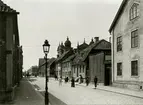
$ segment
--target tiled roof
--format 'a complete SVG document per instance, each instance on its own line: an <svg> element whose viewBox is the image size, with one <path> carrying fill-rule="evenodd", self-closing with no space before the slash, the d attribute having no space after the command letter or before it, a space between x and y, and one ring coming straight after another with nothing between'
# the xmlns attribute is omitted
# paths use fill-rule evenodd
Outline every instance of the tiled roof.
<svg viewBox="0 0 143 105"><path fill-rule="evenodd" d="M115 26L117 22L120 17L120 14L121 16L123 9L124 11L125 6L129 0L123 0L121 4L115 17L109 29L110 34L112 30Z"/></svg>
<svg viewBox="0 0 143 105"><path fill-rule="evenodd" d="M94 48L100 43L103 41L107 41L103 39L104 40L101 40L89 46L85 49L80 52L79 55L77 52L76 56L73 61L73 64L80 64L84 62L93 48Z"/></svg>
<svg viewBox="0 0 143 105"><path fill-rule="evenodd" d="M70 53L71 50L69 50L67 51L61 55L61 56L56 59L56 63L57 62L63 59L66 55Z"/></svg>
<svg viewBox="0 0 143 105"><path fill-rule="evenodd" d="M3 0L0 0L0 12L11 13L17 13L19 12L15 12L17 11L13 9L2 1Z"/></svg>
<svg viewBox="0 0 143 105"><path fill-rule="evenodd" d="M78 46L79 51L80 50L82 50L88 47L88 44L86 43L84 43Z"/></svg>
<svg viewBox="0 0 143 105"><path fill-rule="evenodd" d="M68 57L68 58L63 61L63 62L67 62L73 60L75 56L75 54L72 55Z"/></svg>

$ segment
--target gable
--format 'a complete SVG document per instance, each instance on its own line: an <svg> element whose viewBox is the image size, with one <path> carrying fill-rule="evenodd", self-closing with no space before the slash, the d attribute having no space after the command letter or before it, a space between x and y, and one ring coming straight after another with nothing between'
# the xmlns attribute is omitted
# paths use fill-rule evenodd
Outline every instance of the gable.
<svg viewBox="0 0 143 105"><path fill-rule="evenodd" d="M109 29L110 34L113 28L114 28L118 21L123 11L126 6L126 5L129 0L123 0L119 8L117 13L116 14L114 19Z"/></svg>
<svg viewBox="0 0 143 105"><path fill-rule="evenodd" d="M111 43L104 40L102 41L98 44L98 45L93 48L94 49L104 49L102 50L107 49L111 49Z"/></svg>
<svg viewBox="0 0 143 105"><path fill-rule="evenodd" d="M10 7L6 4L3 2L5 0L1 1L3 0L0 0L0 12L1 12L5 13L3 12L8 13L14 13L19 14L17 11Z"/></svg>

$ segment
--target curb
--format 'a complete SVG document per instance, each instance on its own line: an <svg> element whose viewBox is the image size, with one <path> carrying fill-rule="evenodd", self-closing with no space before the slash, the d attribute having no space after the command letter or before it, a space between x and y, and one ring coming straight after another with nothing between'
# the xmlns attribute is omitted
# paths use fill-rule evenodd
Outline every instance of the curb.
<svg viewBox="0 0 143 105"><path fill-rule="evenodd" d="M115 91L104 89L102 89L97 87L96 89L104 91L106 91L114 93L120 94L133 97L138 98L139 98L143 99L143 97L139 96L132 95L130 94L122 93ZM84 87L85 87L87 86L79 85L81 84L76 84L76 85Z"/></svg>

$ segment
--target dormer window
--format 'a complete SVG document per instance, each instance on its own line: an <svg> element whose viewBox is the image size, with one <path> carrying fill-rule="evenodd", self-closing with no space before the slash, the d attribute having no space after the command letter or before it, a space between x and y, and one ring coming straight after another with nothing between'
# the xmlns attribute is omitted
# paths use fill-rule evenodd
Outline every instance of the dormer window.
<svg viewBox="0 0 143 105"><path fill-rule="evenodd" d="M135 3L134 3L131 8L130 11L130 20L134 19L139 16L139 4Z"/></svg>

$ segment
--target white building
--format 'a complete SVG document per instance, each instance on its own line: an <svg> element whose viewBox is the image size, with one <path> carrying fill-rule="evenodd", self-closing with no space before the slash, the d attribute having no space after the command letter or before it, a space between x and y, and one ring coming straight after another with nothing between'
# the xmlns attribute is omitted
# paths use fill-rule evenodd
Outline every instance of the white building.
<svg viewBox="0 0 143 105"><path fill-rule="evenodd" d="M112 36L112 74L113 78L112 79L113 85L127 88L138 89L142 89L143 83L143 0L123 0L123 1L113 21L109 30Z"/></svg>

